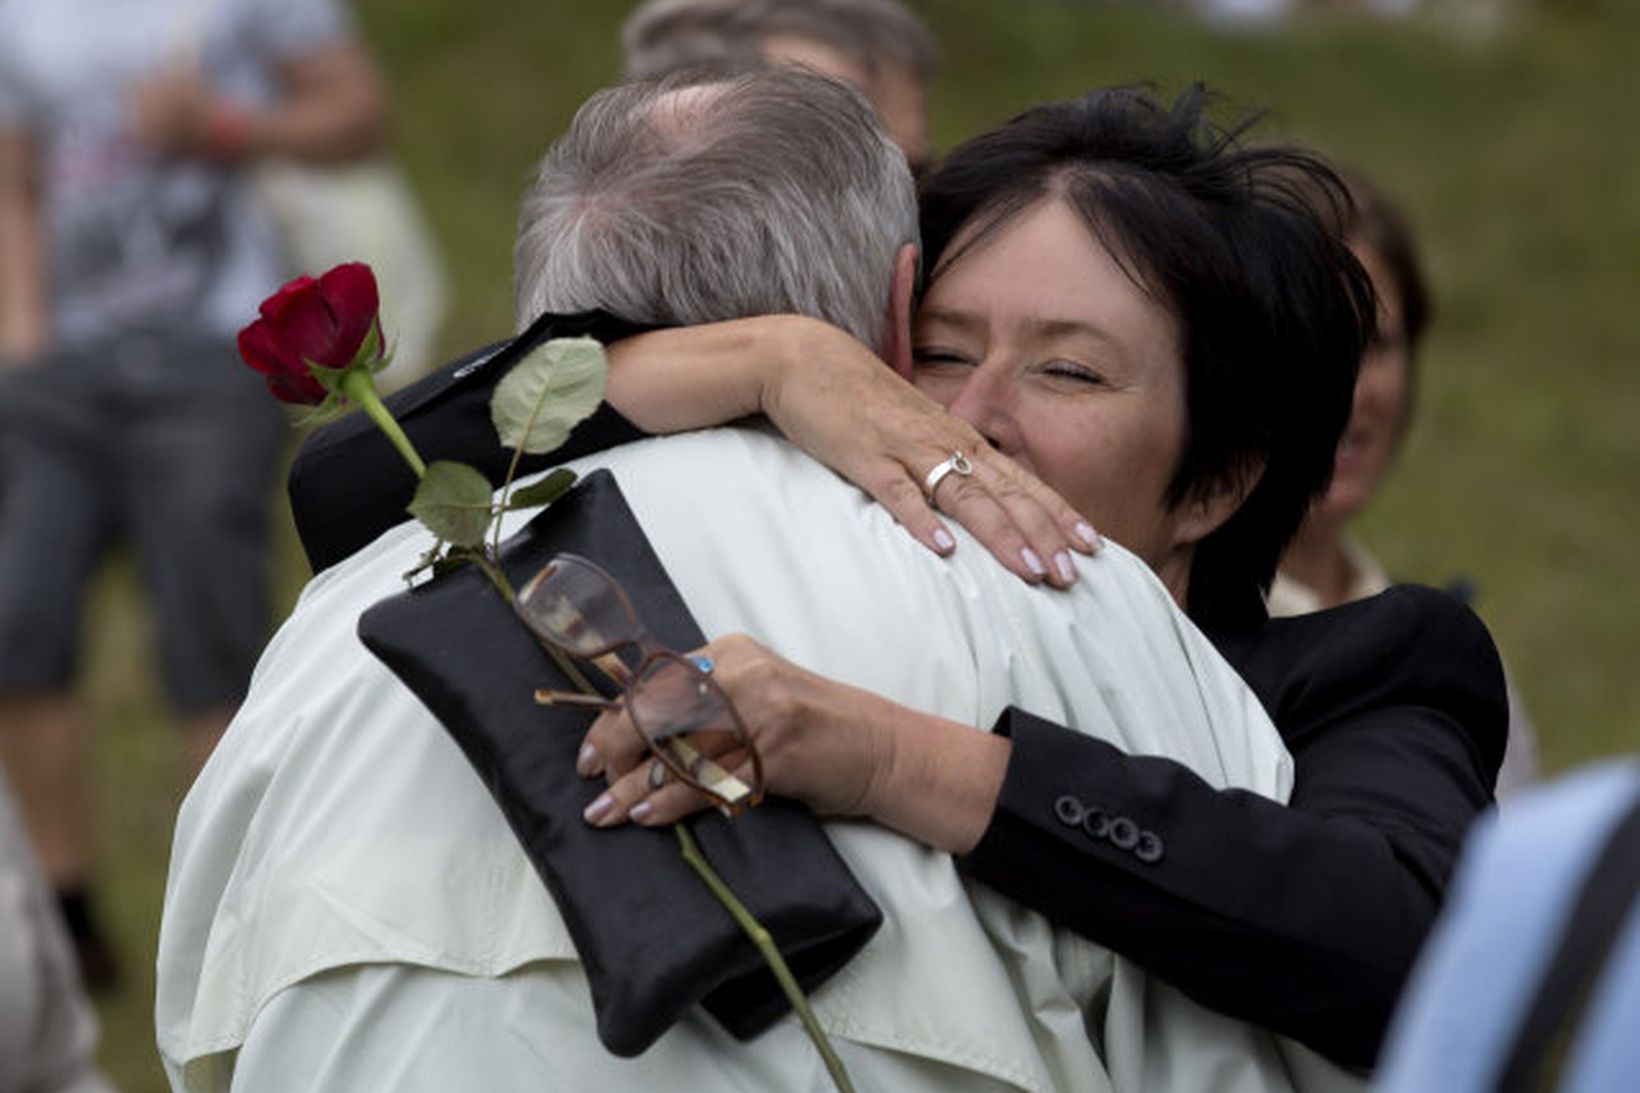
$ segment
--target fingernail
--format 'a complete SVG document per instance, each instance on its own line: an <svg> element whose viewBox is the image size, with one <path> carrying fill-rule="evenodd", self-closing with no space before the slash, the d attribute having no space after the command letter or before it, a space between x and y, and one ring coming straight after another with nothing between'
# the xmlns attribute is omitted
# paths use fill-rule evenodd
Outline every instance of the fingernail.
<svg viewBox="0 0 1640 1093"><path fill-rule="evenodd" d="M941 553L947 553L953 550L956 546L954 539L946 529L942 527L935 529L932 535L933 542Z"/></svg>
<svg viewBox="0 0 1640 1093"><path fill-rule="evenodd" d="M607 792L599 795L584 811L583 817L586 822L595 826L601 826L603 821L613 809L615 805L615 799Z"/></svg>
<svg viewBox="0 0 1640 1093"><path fill-rule="evenodd" d="M601 765L598 751L592 744L585 744L579 752L576 763L577 773L584 777L590 777L598 773Z"/></svg>
<svg viewBox="0 0 1640 1093"><path fill-rule="evenodd" d="M629 813L629 817L632 821L641 825L649 822L654 810L652 805L646 800L636 805Z"/></svg>
<svg viewBox="0 0 1640 1093"><path fill-rule="evenodd" d="M1085 522L1079 522L1076 526L1076 532L1091 551L1097 551L1102 548L1103 544L1102 536L1089 524Z"/></svg>
<svg viewBox="0 0 1640 1093"><path fill-rule="evenodd" d="M1068 551L1061 551L1055 554L1055 564L1062 581L1067 584L1074 583L1077 577L1077 572Z"/></svg>
<svg viewBox="0 0 1640 1093"><path fill-rule="evenodd" d="M1021 557L1024 563L1031 573L1038 577L1046 577L1047 571L1038 555L1030 547L1022 548Z"/></svg>

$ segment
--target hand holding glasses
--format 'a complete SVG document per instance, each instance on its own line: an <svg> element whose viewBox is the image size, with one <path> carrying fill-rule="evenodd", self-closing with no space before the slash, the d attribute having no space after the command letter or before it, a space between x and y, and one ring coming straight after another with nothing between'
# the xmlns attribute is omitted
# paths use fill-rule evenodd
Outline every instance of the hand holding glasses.
<svg viewBox="0 0 1640 1093"><path fill-rule="evenodd" d="M764 782L760 757L728 694L710 677L710 662L703 663L659 646L643 626L627 594L613 577L590 560L568 553L556 555L519 591L514 609L539 640L571 656L589 662L624 689L620 699L546 689L536 690L537 703L603 709L623 706L649 751L673 776L705 795L730 815L756 805L763 798Z"/></svg>

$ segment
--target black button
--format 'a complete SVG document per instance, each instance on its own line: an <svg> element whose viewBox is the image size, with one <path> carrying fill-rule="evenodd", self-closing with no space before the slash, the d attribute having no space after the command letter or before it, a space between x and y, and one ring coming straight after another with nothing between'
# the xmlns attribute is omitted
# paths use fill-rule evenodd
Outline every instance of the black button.
<svg viewBox="0 0 1640 1093"><path fill-rule="evenodd" d="M1081 824L1084 818L1086 811L1080 801L1072 796L1066 795L1058 798L1053 805L1056 817L1067 826L1077 826Z"/></svg>
<svg viewBox="0 0 1640 1093"><path fill-rule="evenodd" d="M1106 838L1109 832L1111 822L1109 817L1101 810L1097 808L1089 808L1083 820L1082 825L1085 832L1092 838L1098 840Z"/></svg>
<svg viewBox="0 0 1640 1093"><path fill-rule="evenodd" d="M1135 857L1145 864L1154 864L1162 859L1165 851L1163 840L1153 832L1147 831L1141 831L1138 844L1134 851Z"/></svg>
<svg viewBox="0 0 1640 1093"><path fill-rule="evenodd" d="M1136 823L1127 817L1117 817L1109 823L1109 838L1112 844L1121 850L1131 850L1136 846L1139 840L1139 830Z"/></svg>

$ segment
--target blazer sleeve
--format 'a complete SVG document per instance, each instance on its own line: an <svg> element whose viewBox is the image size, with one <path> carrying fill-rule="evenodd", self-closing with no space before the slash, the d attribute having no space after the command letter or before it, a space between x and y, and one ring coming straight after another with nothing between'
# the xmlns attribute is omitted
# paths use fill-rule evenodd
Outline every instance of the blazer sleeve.
<svg viewBox="0 0 1640 1093"><path fill-rule="evenodd" d="M1226 643L1226 652L1265 703L1295 758L1295 788L1289 807L1240 790L1217 790L1173 760L1134 755L1018 710L1006 710L995 730L1012 737L1011 761L992 821L978 846L958 863L965 873L1132 960L1211 1009L1270 1028L1349 1066L1368 1067L1375 1061L1394 1004L1433 920L1470 821L1489 803L1507 724L1501 671L1487 631L1467 609L1433 590L1401 587L1358 605L1264 625L1252 639Z"/></svg>
<svg viewBox="0 0 1640 1093"><path fill-rule="evenodd" d="M365 415L354 413L310 433L297 452L286 484L296 530L314 573L344 559L405 519L418 481L395 449ZM646 330L593 311L573 316L545 316L513 340L493 344L460 358L384 401L424 461L451 460L471 464L497 488L504 479L513 453L500 445L488 408L496 385L512 364L548 338L590 335L606 343ZM646 436L606 403L576 427L564 445L549 454L525 456L518 474L528 474Z"/></svg>

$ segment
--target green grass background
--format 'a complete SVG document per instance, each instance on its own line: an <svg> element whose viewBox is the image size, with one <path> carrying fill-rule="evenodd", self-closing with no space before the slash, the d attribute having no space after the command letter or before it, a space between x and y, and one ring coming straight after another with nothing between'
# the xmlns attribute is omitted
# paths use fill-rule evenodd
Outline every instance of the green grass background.
<svg viewBox="0 0 1640 1093"><path fill-rule="evenodd" d="M944 148L1031 103L1111 81L1153 80L1165 93L1203 77L1238 107L1270 109L1265 134L1308 141L1374 173L1406 202L1423 232L1441 311L1424 359L1421 415L1399 470L1363 526L1367 537L1398 577L1436 583L1467 574L1537 720L1550 770L1635 747L1640 735L1640 623L1636 623L1640 380L1640 140L1634 127L1640 7L1622 2L1562 2L1482 40L1430 20L1396 27L1340 17L1307 20L1277 33L1225 33L1140 6L1067 0L930 0L922 5L947 54L932 97L934 140ZM398 148L444 244L455 299L444 342L451 352L503 335L510 323L509 256L515 204L535 160L587 93L614 78L618 63L615 30L628 5L607 0L361 0L362 19L395 93ZM149 653L149 623L128 566L117 564L97 586L90 681L101 720L97 752L99 853L109 914L132 973L124 992L103 1004L105 1066L127 1091L164 1089L152 1048L152 956L176 796L173 745ZM306 574L282 508L279 593L287 608Z"/></svg>

